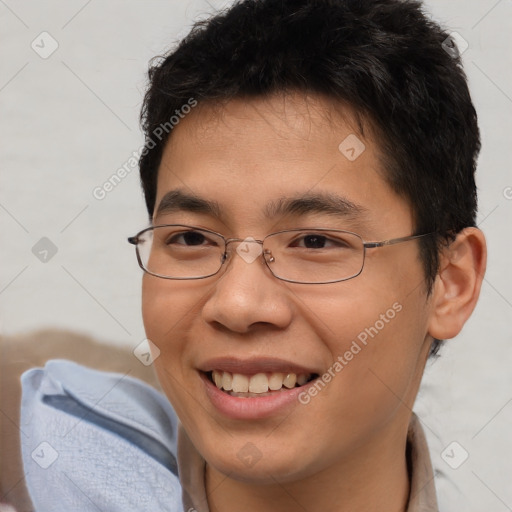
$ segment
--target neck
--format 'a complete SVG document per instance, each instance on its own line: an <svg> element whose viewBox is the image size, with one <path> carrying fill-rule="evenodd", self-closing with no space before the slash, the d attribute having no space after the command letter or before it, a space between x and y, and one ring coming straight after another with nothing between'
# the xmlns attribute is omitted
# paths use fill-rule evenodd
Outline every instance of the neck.
<svg viewBox="0 0 512 512"><path fill-rule="evenodd" d="M211 466L206 467L206 489L210 512L255 512L263 510L267 512L295 512L299 510L321 510L325 512L379 512L383 510L395 512L406 512L410 487L406 455L406 431L399 436L392 432L384 432L372 446L366 445L354 450L348 455L334 465L292 482L281 482L275 477L270 478L272 483L262 484L254 484L235 480L219 472Z"/></svg>

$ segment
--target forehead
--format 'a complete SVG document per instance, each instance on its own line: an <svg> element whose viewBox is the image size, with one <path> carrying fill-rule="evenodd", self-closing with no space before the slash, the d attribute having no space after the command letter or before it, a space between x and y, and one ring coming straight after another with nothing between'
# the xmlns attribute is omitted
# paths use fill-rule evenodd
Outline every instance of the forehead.
<svg viewBox="0 0 512 512"><path fill-rule="evenodd" d="M352 134L360 140L373 141L371 124L347 105L335 102L323 96L295 92L248 98L236 98L222 102L202 102L175 127L165 149L164 154L186 146L187 141L198 148L207 147L211 157L219 156L223 159L231 152L242 150L248 152L265 149L267 158L280 156L288 160L303 158L318 150L323 154L333 149L339 152L339 144L343 139L343 134ZM294 154L282 154L280 150L288 146L294 149ZM334 136L326 140L326 134ZM266 147L262 148L262 143L267 143ZM378 148L374 147L372 153ZM275 150L280 152L277 156Z"/></svg>
<svg viewBox="0 0 512 512"><path fill-rule="evenodd" d="M193 195L213 200L223 209L235 215L250 211L261 216L271 203L302 195L337 195L361 207L360 211L371 210L378 202L383 212L392 207L402 209L404 214L410 216L410 210L404 200L395 194L385 180L380 150L369 124L361 121L351 109L321 97L296 93L262 98L234 99L222 105L209 103L200 104L175 127L165 148L159 171L156 208L169 190L182 189Z"/></svg>

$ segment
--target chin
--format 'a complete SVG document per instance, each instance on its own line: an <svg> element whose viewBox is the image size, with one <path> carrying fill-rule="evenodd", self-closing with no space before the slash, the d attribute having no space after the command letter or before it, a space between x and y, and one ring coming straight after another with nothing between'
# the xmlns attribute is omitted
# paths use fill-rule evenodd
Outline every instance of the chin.
<svg viewBox="0 0 512 512"><path fill-rule="evenodd" d="M276 483L276 481L283 482L295 481L306 475L301 475L304 469L298 473L298 462L303 467L304 462L298 452L277 454L271 447L265 447L261 451L250 441L242 445L240 450L226 451L219 453L217 449L206 454L207 463L217 471L234 480L251 484L263 485Z"/></svg>

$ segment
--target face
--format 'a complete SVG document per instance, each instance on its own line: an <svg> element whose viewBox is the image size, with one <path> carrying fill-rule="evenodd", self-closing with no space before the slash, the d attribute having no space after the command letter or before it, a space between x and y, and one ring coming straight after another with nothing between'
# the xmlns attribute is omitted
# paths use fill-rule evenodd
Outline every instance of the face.
<svg viewBox="0 0 512 512"><path fill-rule="evenodd" d="M261 255L250 263L236 251L239 241L229 245L229 256L219 275L197 280L167 280L145 274L143 284L143 314L147 336L161 350L155 364L160 381L190 438L211 467L244 482L268 482L270 474L286 482L306 478L378 450L404 435L428 351L428 304L417 240L377 249L367 249L363 272L353 279L331 284L296 284L274 278ZM377 241L410 235L414 232L411 206L394 192L384 180L376 140L358 135L349 110L334 111L332 104L320 97L293 96L231 101L220 110L206 104L197 107L175 127L165 150L158 177L157 198L153 224L185 224L215 231L227 237L263 239L268 233L297 228L343 229L357 233L366 241ZM213 370L228 389L231 377L242 390L248 378L259 392L272 382L279 389L265 393L234 393L220 389L211 381ZM365 149L354 161L352 152L341 143L351 134L364 143ZM176 203L158 212L163 198L173 192ZM296 199L301 208L275 208ZM176 192L202 201L178 201ZM326 206L326 197L339 201Z"/></svg>

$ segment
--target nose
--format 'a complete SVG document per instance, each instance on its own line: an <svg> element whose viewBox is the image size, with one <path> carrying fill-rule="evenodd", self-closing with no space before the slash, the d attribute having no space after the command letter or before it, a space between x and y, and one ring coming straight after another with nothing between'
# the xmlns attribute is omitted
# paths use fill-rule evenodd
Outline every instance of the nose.
<svg viewBox="0 0 512 512"><path fill-rule="evenodd" d="M227 267L216 283L211 294L204 305L202 313L205 321L238 333L246 333L263 325L284 329L290 324L293 310L289 292L285 283L275 278L270 271L263 260L261 242L248 238L244 240L233 240L234 244L230 246L226 263Z"/></svg>

